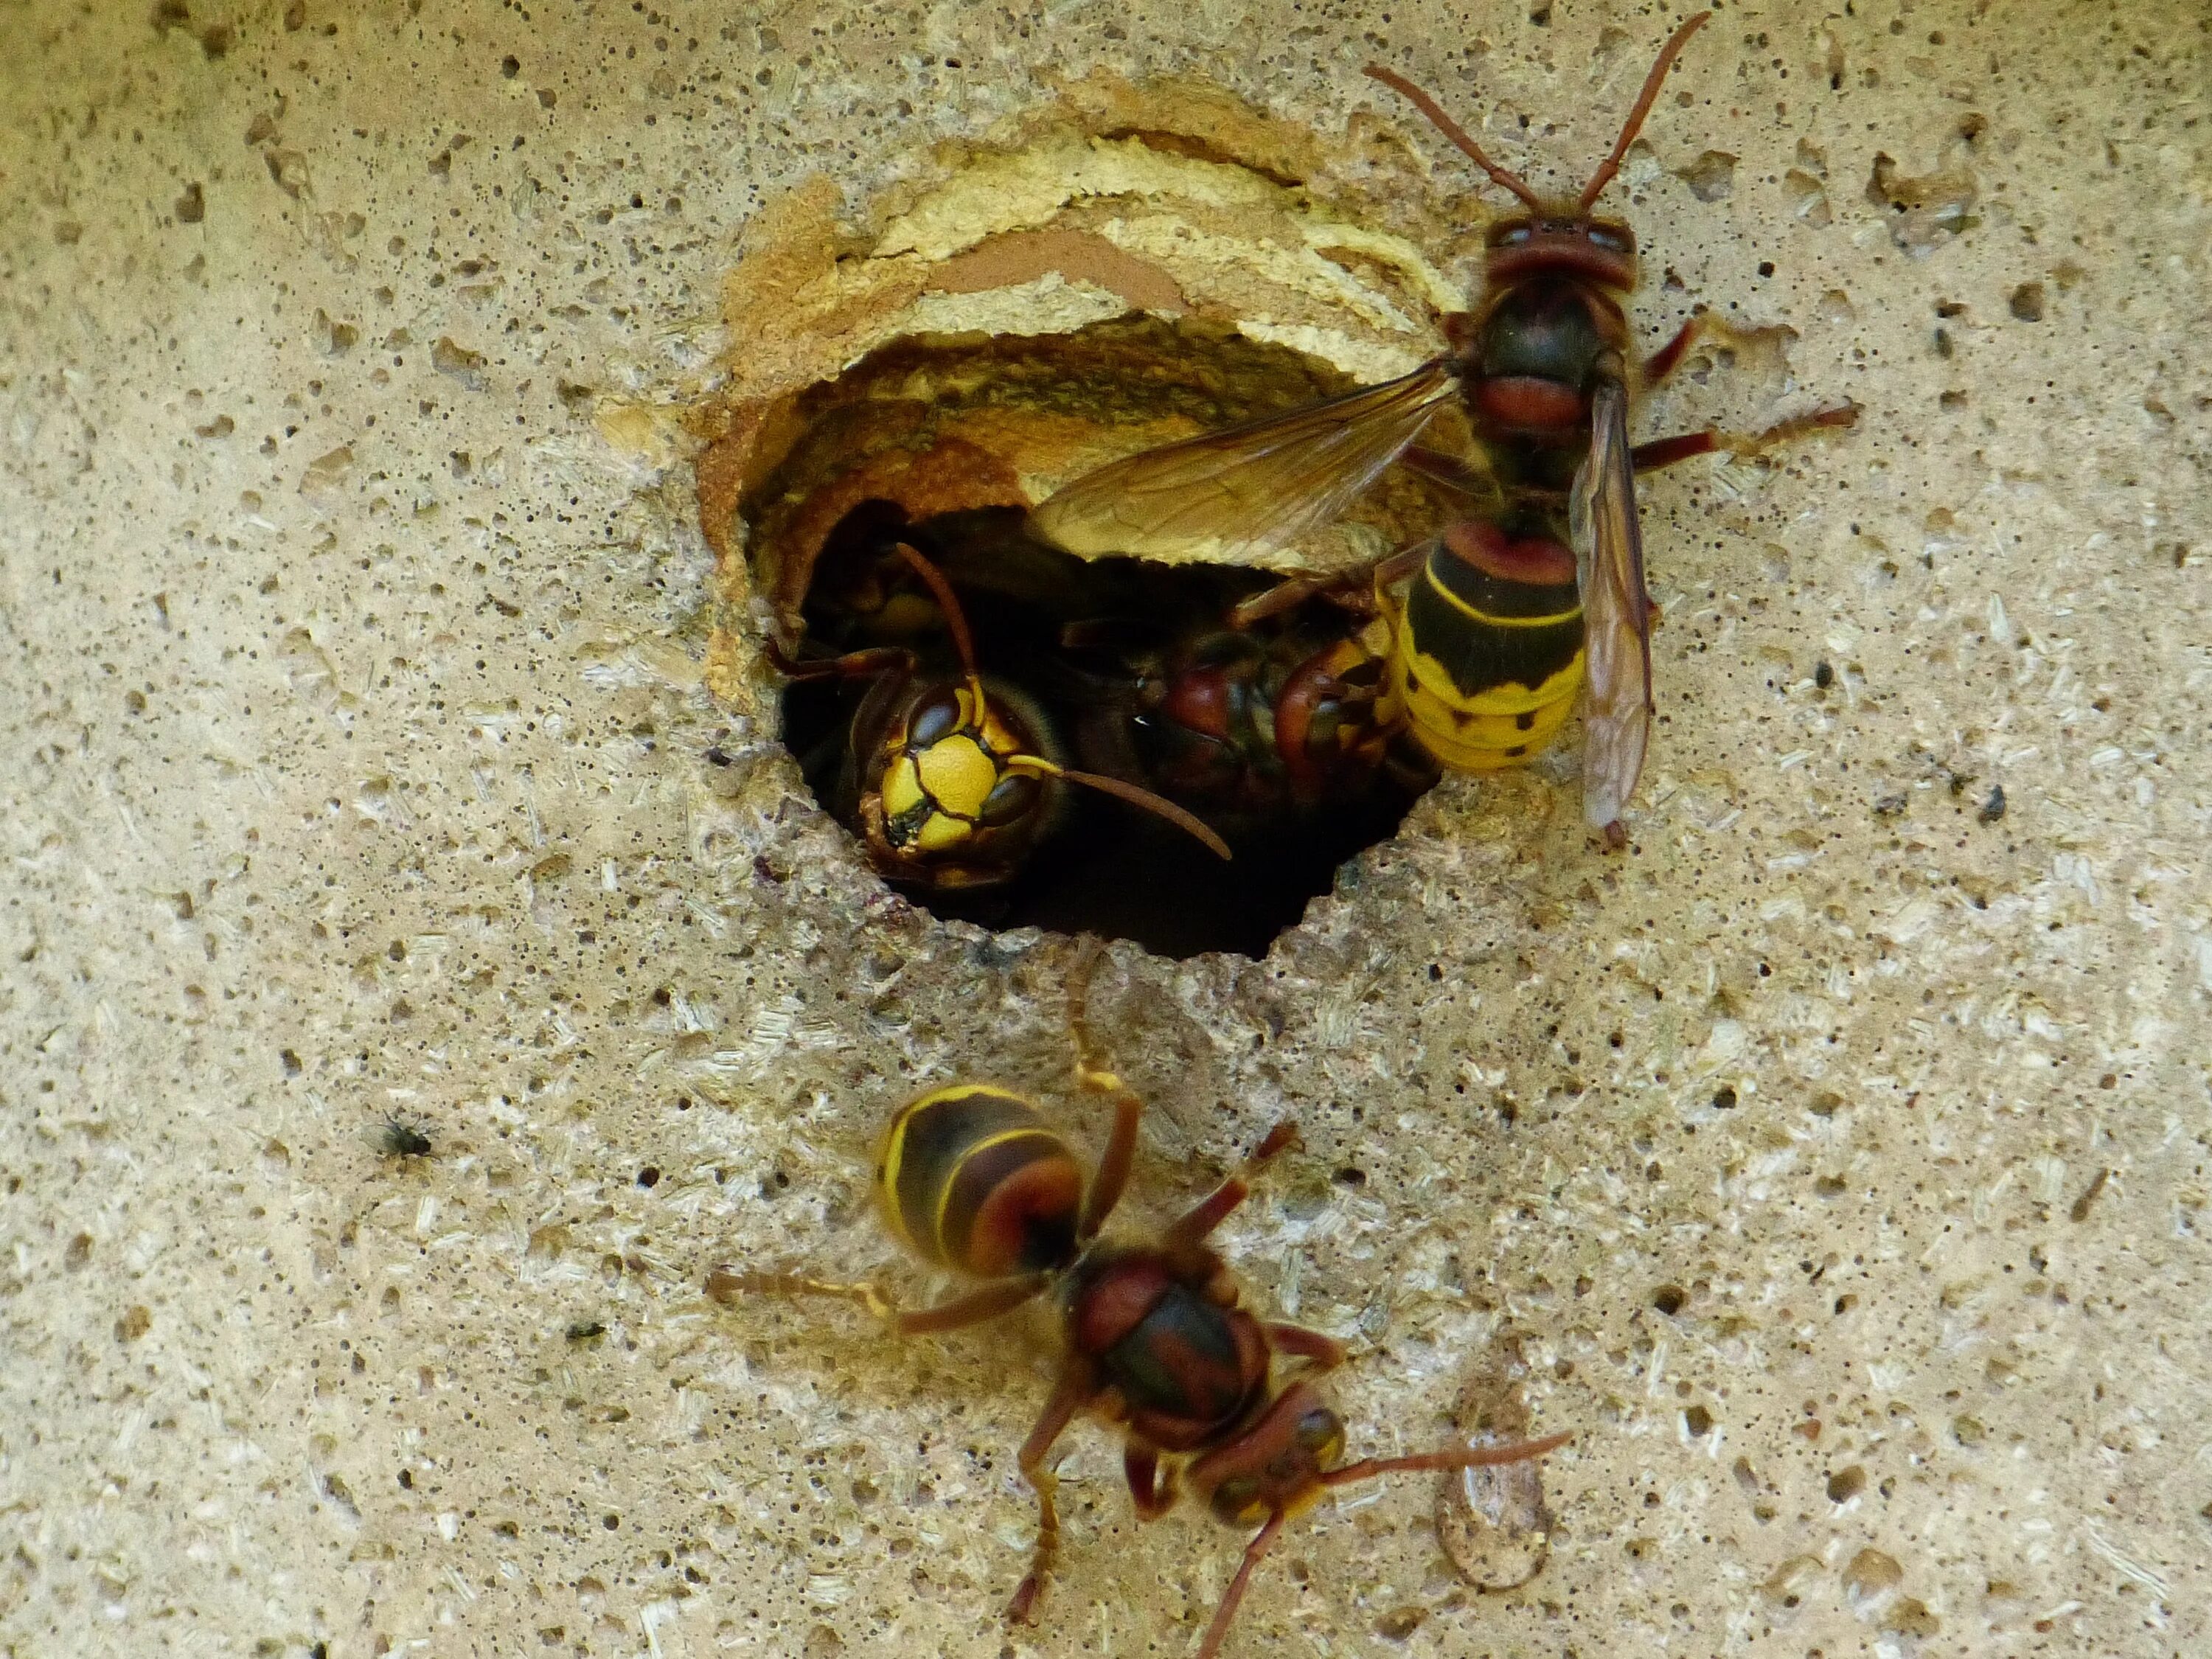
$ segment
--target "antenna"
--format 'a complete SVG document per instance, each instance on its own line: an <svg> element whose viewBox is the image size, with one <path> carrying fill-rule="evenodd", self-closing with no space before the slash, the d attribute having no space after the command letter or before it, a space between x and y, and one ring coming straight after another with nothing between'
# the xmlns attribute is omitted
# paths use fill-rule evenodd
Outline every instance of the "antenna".
<svg viewBox="0 0 2212 1659"><path fill-rule="evenodd" d="M1537 1458L1571 1442L1571 1434L1559 1433L1538 1440L1491 1446L1448 1449L1428 1454L1387 1459L1367 1459L1327 1472L1318 1477L1320 1484L1328 1487L1346 1485L1389 1474L1457 1469L1522 1462Z"/></svg>
<svg viewBox="0 0 2212 1659"><path fill-rule="evenodd" d="M1567 1443L1573 1437L1563 1432L1538 1440L1484 1447L1464 1447L1407 1457L1364 1460L1318 1475L1318 1485L1326 1487L1343 1486L1387 1474L1451 1469L1514 1463L1532 1460ZM1279 1509L1273 1512L1251 1540L1194 1656L1194 1659L1214 1659L1243 1596L1255 1566L1277 1541L1290 1512Z"/></svg>
<svg viewBox="0 0 2212 1659"><path fill-rule="evenodd" d="M985 700L971 638L963 610L947 579L933 562L907 543L898 542L895 549L927 583L945 619L980 716Z"/></svg>
<svg viewBox="0 0 2212 1659"><path fill-rule="evenodd" d="M1613 179L1657 95L1667 73L1692 36L1714 15L1709 11L1692 15L1678 27L1662 47L1610 154L1585 185L1576 204L1576 212L1586 215L1607 185ZM1364 72L1405 96L1495 182L1515 195L1534 212L1542 213L1543 205L1537 195L1518 175L1491 161L1475 143L1426 93L1393 70L1378 64L1370 64Z"/></svg>
<svg viewBox="0 0 2212 1659"><path fill-rule="evenodd" d="M1691 37L1714 15L1711 11L1693 15L1675 30L1661 51L1610 154L1585 186L1577 204L1577 211L1586 214L1607 185L1612 180L1656 98L1668 70Z"/></svg>
<svg viewBox="0 0 2212 1659"><path fill-rule="evenodd" d="M1239 1607L1255 1567L1279 1538L1286 1517L1283 1510L1273 1513L1249 1544L1242 1561L1212 1618L1194 1659L1214 1659Z"/></svg>
<svg viewBox="0 0 2212 1659"><path fill-rule="evenodd" d="M1490 176L1492 180L1520 198L1533 211L1541 212L1541 204L1536 194L1519 176L1491 161L1468 135L1427 93L1387 67L1372 64L1365 68L1364 74L1392 88L1413 103L1439 130Z"/></svg>

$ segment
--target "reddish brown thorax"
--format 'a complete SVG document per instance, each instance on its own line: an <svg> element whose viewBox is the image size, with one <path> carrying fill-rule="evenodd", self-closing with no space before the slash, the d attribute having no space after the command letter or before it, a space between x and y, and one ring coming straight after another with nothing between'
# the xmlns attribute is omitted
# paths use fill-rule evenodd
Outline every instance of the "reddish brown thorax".
<svg viewBox="0 0 2212 1659"><path fill-rule="evenodd" d="M1218 664L1200 664L1176 675L1160 707L1164 715L1195 733L1219 741L1229 738L1231 730L1231 708L1238 693L1227 667Z"/></svg>
<svg viewBox="0 0 2212 1659"><path fill-rule="evenodd" d="M1206 1271L1211 1261L1194 1265L1153 1249L1101 1249L1078 1263L1066 1298L1070 1346L1092 1359L1116 1393L1132 1430L1164 1451L1186 1452L1212 1441L1256 1404L1268 1385L1271 1349L1257 1320L1236 1304L1236 1288L1223 1273Z"/></svg>
<svg viewBox="0 0 2212 1659"><path fill-rule="evenodd" d="M1632 337L1621 298L1635 283L1635 240L1626 226L1580 215L1508 219L1491 231L1485 303L1475 312L1448 321L1447 332L1462 367L1472 411L1486 436L1564 445L1585 442L1591 397L1602 367L1626 356Z"/></svg>

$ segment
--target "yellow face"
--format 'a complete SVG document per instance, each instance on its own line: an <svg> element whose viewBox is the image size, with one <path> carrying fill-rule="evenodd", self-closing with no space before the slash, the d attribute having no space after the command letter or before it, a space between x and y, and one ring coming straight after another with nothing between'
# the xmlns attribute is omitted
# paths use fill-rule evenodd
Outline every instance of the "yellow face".
<svg viewBox="0 0 2212 1659"><path fill-rule="evenodd" d="M1036 775L1011 769L1024 751L1022 740L992 705L968 685L943 686L922 698L890 743L879 791L889 839L900 852L922 858L944 855L963 848L983 830L1010 826L1036 809L1043 786Z"/></svg>
<svg viewBox="0 0 2212 1659"><path fill-rule="evenodd" d="M1185 1471L1185 1480L1205 1500L1218 1521L1241 1527L1258 1524L1272 1515L1294 1516L1310 1506L1324 1491L1320 1478L1340 1462L1346 1443L1341 1419L1302 1381L1289 1387L1237 1438L1194 1460Z"/></svg>

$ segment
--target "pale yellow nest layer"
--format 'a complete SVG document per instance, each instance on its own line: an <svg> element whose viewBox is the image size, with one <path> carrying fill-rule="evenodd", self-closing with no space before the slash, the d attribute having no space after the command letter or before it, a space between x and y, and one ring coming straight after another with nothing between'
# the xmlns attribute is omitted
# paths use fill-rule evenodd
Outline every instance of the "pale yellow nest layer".
<svg viewBox="0 0 2212 1659"><path fill-rule="evenodd" d="M876 313L825 304L818 333L744 340L726 282L773 212L817 203L825 282L924 254L963 164L1085 133L1068 165L1103 169L1179 108L1272 181L1285 294L1309 274L1296 222L1363 226L1376 307L1362 341L1419 343L1431 277L1457 289L1486 220L1467 165L1358 69L1376 57L1427 83L1510 167L1568 181L1601 155L1665 24L1619 7L1304 9L1273 3L894 9L194 4L14 9L0 77L0 1648L27 1654L871 1656L1187 1652L1234 1564L1237 1540L1194 1514L1137 1527L1105 1432L1079 1428L1061 1470L1067 1553L1036 1629L997 1624L1029 1543L1012 1454L1046 1388L1037 1333L881 1346L853 1317L707 1303L710 1265L889 1266L863 1200L875 1130L921 1084L980 1074L1029 1088L1098 1133L1065 1084L1057 945L937 923L890 899L746 711L708 694L715 587L690 465L702 402L869 349ZM1577 1435L1547 1467L1552 1559L1528 1589L1479 1599L1445 1559L1421 1482L1322 1507L1259 1577L1229 1654L2172 1655L2210 1650L2207 819L2211 65L2197 8L1938 4L1731 7L1692 46L1612 197L1645 249L1637 329L1654 344L1703 303L1754 343L1697 360L1637 435L1856 398L1860 428L1763 469L1692 462L1646 489L1662 710L1631 854L1607 858L1580 831L1571 768L1438 789L1261 963L1113 956L1097 992L1117 1063L1153 1103L1129 1219L1167 1212L1285 1113L1306 1143L1223 1235L1258 1299L1354 1343L1334 1389L1357 1451L1429 1443L1469 1372L1517 1332L1534 1430ZM1158 246L1159 203L1090 198L1088 229L1130 258ZM432 1158L395 1160L375 1138L394 1114L428 1130ZM732 623L716 684L743 684L750 635ZM1052 179L1006 180L1010 226ZM917 283L917 316L972 314Z"/></svg>

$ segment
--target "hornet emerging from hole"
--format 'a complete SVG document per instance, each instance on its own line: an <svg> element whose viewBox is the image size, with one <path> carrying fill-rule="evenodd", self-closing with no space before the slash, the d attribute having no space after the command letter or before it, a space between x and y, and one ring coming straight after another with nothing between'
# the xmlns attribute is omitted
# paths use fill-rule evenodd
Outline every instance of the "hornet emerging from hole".
<svg viewBox="0 0 2212 1659"><path fill-rule="evenodd" d="M1609 155L1575 198L1549 202L1492 160L1425 93L1389 69L1370 65L1366 73L1403 95L1524 209L1489 228L1482 303L1443 319L1449 350L1405 377L1294 411L1129 456L1074 481L1033 510L1037 532L1072 553L1164 556L1208 542L1220 558L1249 558L1291 542L1339 515L1393 462L1402 459L1486 502L1480 514L1376 566L1371 600L1382 617L1370 641L1389 669L1373 714L1448 768L1481 770L1522 763L1542 749L1580 691L1584 728L1583 791L1587 822L1621 844L1620 813L1641 776L1651 720L1650 625L1633 474L1721 448L1748 455L1820 427L1851 425L1856 407L1831 408L1747 437L1706 430L1633 446L1627 436L1630 394L1674 369L1701 325L1697 316L1638 368L1623 302L1637 282L1635 236L1623 222L1595 217L1592 206L1617 173L1676 57L1711 13L1684 21L1663 46ZM1484 453L1472 461L1414 447L1431 416L1455 398L1465 407ZM1337 583L1301 577L1239 609L1246 623ZM1412 577L1402 602L1389 590Z"/></svg>

